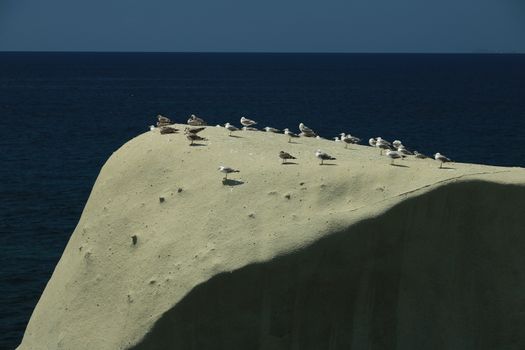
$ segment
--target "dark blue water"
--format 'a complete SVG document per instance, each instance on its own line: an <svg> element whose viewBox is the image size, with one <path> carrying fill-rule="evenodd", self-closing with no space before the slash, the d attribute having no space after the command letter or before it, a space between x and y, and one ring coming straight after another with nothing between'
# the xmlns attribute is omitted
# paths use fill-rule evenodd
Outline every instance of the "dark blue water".
<svg viewBox="0 0 525 350"><path fill-rule="evenodd" d="M37 54L0 53L0 247L0 348L12 348L19 343L29 317L75 226L100 168L109 155L127 140L146 130L156 114L161 113L179 121L186 120L190 112L202 116L212 124L238 121L241 116L252 117L264 125L296 128L300 120L328 138L340 132L348 132L364 138L379 136L389 139L399 138L408 146L427 153L439 151L458 161L511 166L525 166L525 55L419 55L285 54Z"/></svg>

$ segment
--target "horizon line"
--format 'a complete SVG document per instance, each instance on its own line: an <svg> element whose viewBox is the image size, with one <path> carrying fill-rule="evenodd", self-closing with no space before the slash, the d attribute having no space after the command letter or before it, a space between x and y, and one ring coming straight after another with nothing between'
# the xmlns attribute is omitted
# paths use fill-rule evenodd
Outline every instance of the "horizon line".
<svg viewBox="0 0 525 350"><path fill-rule="evenodd" d="M0 54L19 53L83 53L106 54L347 54L366 55L375 54L406 55L410 54L419 55L525 55L525 52L503 51L486 51L454 52L428 52L406 51L372 51L368 52L364 51L324 51L320 52L310 51L109 51L87 50L76 50L72 51L64 50L0 50Z"/></svg>

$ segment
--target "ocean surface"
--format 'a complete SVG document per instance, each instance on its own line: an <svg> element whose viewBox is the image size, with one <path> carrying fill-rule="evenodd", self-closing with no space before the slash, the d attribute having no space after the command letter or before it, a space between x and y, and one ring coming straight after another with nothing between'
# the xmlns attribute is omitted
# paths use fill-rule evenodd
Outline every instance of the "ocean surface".
<svg viewBox="0 0 525 350"><path fill-rule="evenodd" d="M299 122L303 122L328 139L343 131L364 138L380 136L389 140L400 139L409 147L430 154L438 151L457 161L509 166L525 166L525 55L433 55L373 54L194 54L0 53L0 289L0 349L11 349L19 344L29 318L78 220L100 168L108 157L126 141L145 131L159 113L181 122L194 112L212 124L231 122L237 124L241 116L258 120L261 126L296 129Z"/></svg>

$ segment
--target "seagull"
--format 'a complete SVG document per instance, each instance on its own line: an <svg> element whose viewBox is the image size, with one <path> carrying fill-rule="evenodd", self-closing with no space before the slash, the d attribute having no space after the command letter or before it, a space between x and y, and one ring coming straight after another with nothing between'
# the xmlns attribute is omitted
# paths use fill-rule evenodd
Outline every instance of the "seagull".
<svg viewBox="0 0 525 350"><path fill-rule="evenodd" d="M299 137L298 135L288 130L290 129L286 128L284 130L284 134L288 136L289 137L289 141L287 142L291 142L291 139L294 138Z"/></svg>
<svg viewBox="0 0 525 350"><path fill-rule="evenodd" d="M192 142L197 141L207 141L207 139L200 136L196 134L192 133L186 133L186 138L191 142L190 145L191 145L195 144Z"/></svg>
<svg viewBox="0 0 525 350"><path fill-rule="evenodd" d="M159 114L157 117L158 121L158 122L163 123L172 123L172 121L170 119Z"/></svg>
<svg viewBox="0 0 525 350"><path fill-rule="evenodd" d="M317 150L315 153L316 157L321 160L320 166L321 165L323 165L323 161L326 160L336 160L336 158L332 157L328 154L324 152L320 151L322 150Z"/></svg>
<svg viewBox="0 0 525 350"><path fill-rule="evenodd" d="M389 141L383 139L380 137L376 137L376 144L378 143L382 143L387 145L390 146L391 146L390 142L387 142Z"/></svg>
<svg viewBox="0 0 525 350"><path fill-rule="evenodd" d="M318 135L313 131L313 130L306 126L302 123L300 123L299 126L300 132L301 130L301 135L307 137L314 137Z"/></svg>
<svg viewBox="0 0 525 350"><path fill-rule="evenodd" d="M282 164L288 163L287 162L287 160L291 159L295 159L297 158L288 153L283 151L280 151L279 154L279 156L282 160Z"/></svg>
<svg viewBox="0 0 525 350"><path fill-rule="evenodd" d="M236 127L232 125L229 122L225 124L225 128L230 132L229 135L230 136L232 136L232 132L234 131L238 131L239 129Z"/></svg>
<svg viewBox="0 0 525 350"><path fill-rule="evenodd" d="M369 141L369 145L373 147L376 147L376 139L374 138L370 138Z"/></svg>
<svg viewBox="0 0 525 350"><path fill-rule="evenodd" d="M173 122L168 118L161 115L158 115L157 118L158 120L156 126L157 124L157 127L167 126L173 124Z"/></svg>
<svg viewBox="0 0 525 350"><path fill-rule="evenodd" d="M192 114L186 123L192 126L202 126L206 125L206 122L202 119L198 117L193 114Z"/></svg>
<svg viewBox="0 0 525 350"><path fill-rule="evenodd" d="M245 126L241 129L244 131L259 131L258 129L254 127L249 127Z"/></svg>
<svg viewBox="0 0 525 350"><path fill-rule="evenodd" d="M396 149L400 147L398 146L402 146L402 142L400 140L396 140L392 142L392 144Z"/></svg>
<svg viewBox="0 0 525 350"><path fill-rule="evenodd" d="M429 157L425 156L427 155L422 154L417 151L415 151L413 152L416 158L424 159Z"/></svg>
<svg viewBox="0 0 525 350"><path fill-rule="evenodd" d="M390 150L391 148L391 146L389 142L385 140L384 141L381 137L377 137L376 140L376 147L380 148L380 155L382 155L382 151L383 149L387 149Z"/></svg>
<svg viewBox="0 0 525 350"><path fill-rule="evenodd" d="M185 134L189 134L189 133L193 134L197 134L205 129L205 127L200 127L192 128L186 127L184 130Z"/></svg>
<svg viewBox="0 0 525 350"><path fill-rule="evenodd" d="M441 161L440 168L442 168L443 163L447 162L451 162L451 160L445 156L441 154L439 152L434 155L435 160Z"/></svg>
<svg viewBox="0 0 525 350"><path fill-rule="evenodd" d="M333 137L334 141L336 142L340 142L341 140L340 141L339 137Z"/></svg>
<svg viewBox="0 0 525 350"><path fill-rule="evenodd" d="M397 159L404 157L401 153L397 151L387 150L386 153L387 156L391 158L391 165L394 165L394 160Z"/></svg>
<svg viewBox="0 0 525 350"><path fill-rule="evenodd" d="M345 148L347 148L347 145L350 144L355 144L360 142L362 140L352 135L346 135L345 133L341 133L341 142L342 140L345 144Z"/></svg>
<svg viewBox="0 0 525 350"><path fill-rule="evenodd" d="M244 117L241 117L240 122L243 126L248 127L258 124L254 120L248 119Z"/></svg>
<svg viewBox="0 0 525 350"><path fill-rule="evenodd" d="M221 172L225 174L225 175L224 179L227 180L227 177L229 173L237 173L240 171L235 169L234 169L230 167L224 166L221 165L218 169Z"/></svg>
<svg viewBox="0 0 525 350"><path fill-rule="evenodd" d="M346 135L346 137L351 139L352 143L357 144L362 141L361 140L361 139L355 136L350 135Z"/></svg>
<svg viewBox="0 0 525 350"><path fill-rule="evenodd" d="M408 155L413 155L413 153L405 148L405 146L401 144L397 147L397 151L401 153L401 154Z"/></svg>
<svg viewBox="0 0 525 350"><path fill-rule="evenodd" d="M160 134L170 134L175 133L179 130L177 129L172 127L166 126L164 126L160 128Z"/></svg>
<svg viewBox="0 0 525 350"><path fill-rule="evenodd" d="M153 125L150 125L149 128L150 131L153 131L157 128Z"/></svg>
<svg viewBox="0 0 525 350"><path fill-rule="evenodd" d="M266 132L280 133L280 130L275 128L266 126L264 129Z"/></svg>

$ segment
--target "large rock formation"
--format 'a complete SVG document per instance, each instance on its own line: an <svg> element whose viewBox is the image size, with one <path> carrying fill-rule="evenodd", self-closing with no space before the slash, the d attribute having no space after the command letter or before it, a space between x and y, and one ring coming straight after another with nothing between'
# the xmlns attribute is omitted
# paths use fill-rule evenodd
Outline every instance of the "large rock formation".
<svg viewBox="0 0 525 350"><path fill-rule="evenodd" d="M407 159L394 166L376 149L359 145L346 150L340 143L302 138L291 144L284 135L244 131L231 138L224 129L210 128L201 133L210 140L205 146L190 146L183 135L148 132L129 142L112 156L103 168L76 229L31 318L20 349L390 349L520 349L525 347L525 228L525 169L455 164L441 170L433 160ZM222 163L242 170L224 185L216 168ZM319 147L336 157L335 165L319 166L313 154ZM281 149L297 156L297 164L281 165L277 154Z"/></svg>

